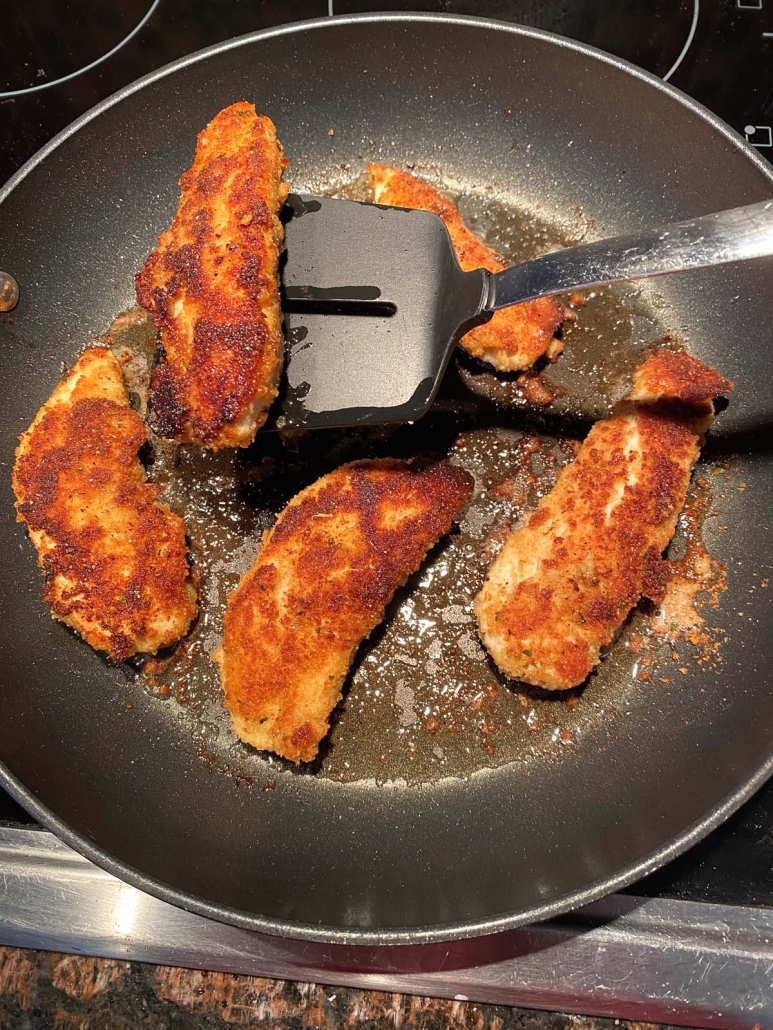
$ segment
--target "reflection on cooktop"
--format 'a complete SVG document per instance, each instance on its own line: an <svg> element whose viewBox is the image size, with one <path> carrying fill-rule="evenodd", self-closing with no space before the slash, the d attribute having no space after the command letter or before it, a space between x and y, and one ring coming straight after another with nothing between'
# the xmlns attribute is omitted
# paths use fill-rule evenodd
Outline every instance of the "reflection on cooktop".
<svg viewBox="0 0 773 1030"><path fill-rule="evenodd" d="M441 13L471 15L509 21L561 34L584 42L626 59L660 76L669 76L686 52L694 32L694 17L699 7L695 0L621 0L611 3L594 0L422 0L395 0L377 5L382 10L417 10ZM372 11L375 5L364 0L334 0L335 14Z"/></svg>

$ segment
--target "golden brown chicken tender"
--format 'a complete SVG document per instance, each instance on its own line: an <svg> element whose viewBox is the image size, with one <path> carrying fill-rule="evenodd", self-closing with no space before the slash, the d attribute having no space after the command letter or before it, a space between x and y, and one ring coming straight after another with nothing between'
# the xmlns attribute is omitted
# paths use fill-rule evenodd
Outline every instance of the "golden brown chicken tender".
<svg viewBox="0 0 773 1030"><path fill-rule="evenodd" d="M181 194L176 217L135 279L138 303L152 314L164 352L152 378L152 426L160 435L214 449L250 444L276 394L284 353L277 263L283 243L283 228L278 216L289 189L280 179L287 164L273 124L268 117L256 115L254 106L241 101L221 111L199 135L193 165L180 179Z"/></svg>
<svg viewBox="0 0 773 1030"><path fill-rule="evenodd" d="M266 538L254 565L231 594L225 616L222 648L213 656L220 666L225 702L237 735L257 748L270 750L293 761L310 761L316 754L358 645L383 618L385 608L395 592L419 566L430 547L448 531L472 493L473 479L462 469L443 463L419 465L392 460L371 460L344 465L306 488L289 503Z"/></svg>
<svg viewBox="0 0 773 1030"><path fill-rule="evenodd" d="M83 354L65 380L61 382L20 439L13 474L19 521L25 521L44 576L44 599L51 607L54 617L76 629L91 646L121 661L138 652L152 653L180 639L197 613L196 591L191 581L183 521L157 501L158 488L146 482L145 473L137 455L147 436L142 420L131 408L121 368L109 350L94 347Z"/></svg>
<svg viewBox="0 0 773 1030"><path fill-rule="evenodd" d="M513 532L492 564L474 605L482 639L500 669L509 676L546 689L565 689L581 684L600 659L600 649L608 644L630 610L643 596L660 601L667 581L667 566L661 557L675 530L705 429L714 415L711 399L731 391L732 383L688 355L656 351L635 373L633 391L612 417L593 426L574 461L562 471L553 490L542 499L523 527Z"/></svg>
<svg viewBox="0 0 773 1030"><path fill-rule="evenodd" d="M552 359L560 353L563 345L554 335L564 321L562 308L553 297L525 302L497 311L488 322L475 327L461 338L460 345L472 355L489 363L501 371L516 371L529 368L542 356ZM375 203L391 206L425 210L439 215L447 227L461 267L466 271L483 268L491 272L501 271L508 267L506 259L484 243L465 225L455 205L422 180L407 172L383 165L373 164L367 166Z"/></svg>

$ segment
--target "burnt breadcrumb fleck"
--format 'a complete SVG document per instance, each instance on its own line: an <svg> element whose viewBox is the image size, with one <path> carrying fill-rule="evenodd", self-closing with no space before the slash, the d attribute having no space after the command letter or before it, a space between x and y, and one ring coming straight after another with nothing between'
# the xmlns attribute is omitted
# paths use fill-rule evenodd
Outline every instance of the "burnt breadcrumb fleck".
<svg viewBox="0 0 773 1030"><path fill-rule="evenodd" d="M259 749L267 749L294 761L310 761L316 754L358 645L378 625L393 594L420 565L428 550L447 532L472 494L473 480L466 471L446 463L414 464L389 459L360 461L341 467L306 488L288 504L267 536L257 559L231 595L225 615L223 645L213 657L219 664L226 705L238 737Z"/></svg>
<svg viewBox="0 0 773 1030"><path fill-rule="evenodd" d="M278 215L289 191L281 176L287 164L273 124L266 116L258 116L253 105L241 101L221 111L199 135L193 165L180 179L181 194L176 216L136 278L137 301L151 314L159 335L163 353L151 381L152 426L159 435L213 449L248 445L263 422L277 389L284 353L277 261L285 238Z"/></svg>
<svg viewBox="0 0 773 1030"><path fill-rule="evenodd" d="M475 327L461 338L460 345L470 354L489 363L501 371L517 371L529 368L543 355L551 359L560 353L563 345L555 336L564 318L563 309L553 297L529 301L497 311L488 322ZM482 268L492 272L502 271L509 266L507 260L478 238L464 223L455 205L422 180L404 171L383 165L371 164L368 168L369 180L376 204L424 210L440 215L446 225L462 269L466 271Z"/></svg>
<svg viewBox="0 0 773 1030"><path fill-rule="evenodd" d="M157 501L158 488L147 481L137 453L148 437L141 418L130 408L128 393L119 364L108 349L92 348L86 351L42 408L19 441L13 475L18 520L26 524L44 575L44 598L56 618L77 630L91 646L119 662L139 652L153 653L177 641L186 632L197 611L196 591L191 580L183 521Z"/></svg>
<svg viewBox="0 0 773 1030"><path fill-rule="evenodd" d="M546 689L568 689L584 681L632 607L643 597L661 601L669 578L662 554L671 539L684 503L692 469L713 413L712 398L730 392L733 383L686 354L658 351L635 371L633 390L610 418L593 426L574 461L563 470L553 490L542 498L523 526L511 533L492 565L474 604L482 639L500 669L509 676Z"/></svg>

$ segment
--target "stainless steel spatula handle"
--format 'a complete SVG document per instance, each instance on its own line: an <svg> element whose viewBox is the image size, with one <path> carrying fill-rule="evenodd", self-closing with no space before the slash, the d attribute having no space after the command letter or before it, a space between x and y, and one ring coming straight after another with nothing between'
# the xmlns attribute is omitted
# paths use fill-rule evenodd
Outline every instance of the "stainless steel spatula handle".
<svg viewBox="0 0 773 1030"><path fill-rule="evenodd" d="M574 289L656 276L754 258L773 255L773 201L764 201L691 220L578 246L544 256L489 276L489 289L482 310L491 311L517 303Z"/></svg>

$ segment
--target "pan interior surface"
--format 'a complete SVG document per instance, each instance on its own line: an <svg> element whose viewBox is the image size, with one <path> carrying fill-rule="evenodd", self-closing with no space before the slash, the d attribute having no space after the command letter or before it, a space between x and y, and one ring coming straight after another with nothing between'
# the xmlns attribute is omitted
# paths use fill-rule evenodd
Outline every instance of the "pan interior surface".
<svg viewBox="0 0 773 1030"><path fill-rule="evenodd" d="M428 724L423 695L428 655L406 645L400 675L367 661L390 643L422 585L420 577L392 605L386 627L364 649L329 748L315 767L296 771L236 744L214 694L203 689L198 707L140 681L134 668L110 666L47 614L30 545L15 518L8 474L0 508L7 569L0 586L3 670L0 751L8 787L67 840L121 876L186 907L264 931L336 941L401 942L468 936L543 917L614 889L679 852L739 803L769 773L773 651L768 595L773 494L768 446L771 265L765 261L672 278L619 296L624 317L615 323L613 299L587 303L551 376L563 390L561 363L584 362L593 387L578 407L589 418L602 416L624 385L632 348L614 350L616 330L646 347L670 335L737 383L730 405L716 421L701 474L709 481L717 515L703 523L707 549L727 570L727 586L710 618L721 645L711 662L672 663L645 682L636 677L631 649L620 646L586 687L575 710L597 714L570 727L565 704L552 723L570 736L534 748L521 715L559 710L526 694L526 707L482 658L449 593L441 619L481 684L497 683L497 694L467 705L469 736ZM463 19L373 17L293 28L239 41L149 80L84 123L22 177L0 205L4 266L21 282L23 303L0 321L3 467L10 470L16 440L79 351L133 304L133 275L176 208L178 177L189 165L196 134L221 107L244 98L272 117L291 163L288 178L296 189L355 193L368 160L407 166L446 186L491 238L528 223L532 247L615 233L765 199L772 194L770 174L734 138L678 96L618 64L545 35ZM218 583L221 593L255 552L260 531L317 465L300 468L312 445L302 444L294 459L259 441L257 451L229 465L188 456L216 500L235 485L253 503L231 540ZM486 474L485 453L498 433L503 480L523 438L518 412L458 414L450 394L446 407L412 430L373 443L381 454L443 448ZM583 332L583 318L604 321L606 395L593 375L600 359ZM469 522L456 542L432 554L429 568L451 562L466 531L472 548L485 537ZM355 456L344 434L311 455L321 465ZM560 419L573 414L560 401L541 434L558 438ZM455 372L461 397L481 371L461 364ZM517 738L508 736L505 707L519 720ZM148 335L140 321L121 331Z"/></svg>

